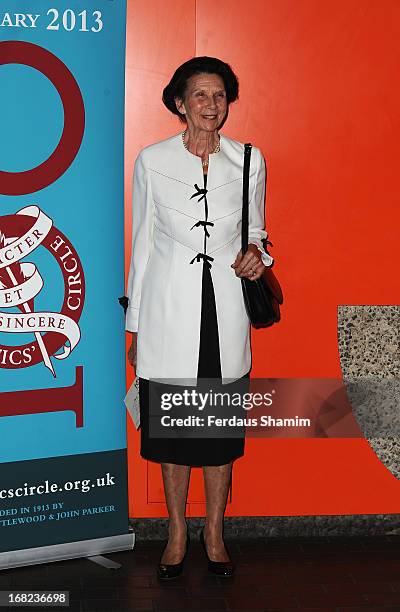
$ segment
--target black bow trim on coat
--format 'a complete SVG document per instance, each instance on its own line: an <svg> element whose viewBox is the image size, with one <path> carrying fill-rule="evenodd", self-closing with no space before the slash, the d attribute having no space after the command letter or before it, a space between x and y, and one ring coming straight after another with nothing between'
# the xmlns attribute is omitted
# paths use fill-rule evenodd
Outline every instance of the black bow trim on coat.
<svg viewBox="0 0 400 612"><path fill-rule="evenodd" d="M196 194L195 192L190 198L191 199L193 198L201 195L201 196L198 200L198 202L205 198L208 191L206 188L200 189L196 183L194 186L196 190Z"/></svg>
<svg viewBox="0 0 400 612"><path fill-rule="evenodd" d="M205 235L208 237L210 237L210 235L208 231L206 226L214 226L214 223L212 222L205 221L199 220L198 222L193 225L190 229L191 231L194 227L198 227L203 226L203 227L205 231Z"/></svg>
<svg viewBox="0 0 400 612"><path fill-rule="evenodd" d="M123 308L125 315L129 304L129 298L126 296L122 296L118 298L119 303Z"/></svg>
<svg viewBox="0 0 400 612"><path fill-rule="evenodd" d="M190 262L190 264L193 264L195 261L200 262L201 259L204 259L203 260L210 269L212 267L210 262L214 260L214 258L204 253L198 253Z"/></svg>

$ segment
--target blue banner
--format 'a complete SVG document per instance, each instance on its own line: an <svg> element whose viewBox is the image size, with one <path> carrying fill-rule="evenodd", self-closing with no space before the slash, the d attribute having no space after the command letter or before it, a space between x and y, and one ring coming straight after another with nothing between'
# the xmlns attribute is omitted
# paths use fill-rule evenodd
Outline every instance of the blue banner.
<svg viewBox="0 0 400 612"><path fill-rule="evenodd" d="M126 4L124 0L66 0L48 1L12 0L1 3L0 14L0 278L0 552L128 533L125 393L124 318L117 298L124 293L123 213L125 36Z"/></svg>

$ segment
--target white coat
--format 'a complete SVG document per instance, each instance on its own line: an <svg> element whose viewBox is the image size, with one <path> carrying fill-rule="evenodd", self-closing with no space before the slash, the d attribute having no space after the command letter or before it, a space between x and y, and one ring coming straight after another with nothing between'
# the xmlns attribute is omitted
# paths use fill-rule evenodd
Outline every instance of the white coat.
<svg viewBox="0 0 400 612"><path fill-rule="evenodd" d="M202 225L205 219L205 199L203 195L203 171L201 159L185 149L181 133L143 148L136 159L134 171L133 198L132 254L128 280L127 294L129 301L126 319L126 331L138 331L136 376L144 378L175 379L174 384L188 384L187 379L196 381L200 338L202 276L204 245L206 236L206 253L210 260L217 314L222 378L230 382L246 374L251 367L250 326L243 299L241 281L231 267L241 246L242 184L244 144L220 134L220 152L209 155L207 186L208 222L213 225ZM262 253L264 265L271 265L274 259L264 251L261 240L268 237L264 227L265 166L260 149L253 147L251 157L249 193L249 243L256 244Z"/></svg>

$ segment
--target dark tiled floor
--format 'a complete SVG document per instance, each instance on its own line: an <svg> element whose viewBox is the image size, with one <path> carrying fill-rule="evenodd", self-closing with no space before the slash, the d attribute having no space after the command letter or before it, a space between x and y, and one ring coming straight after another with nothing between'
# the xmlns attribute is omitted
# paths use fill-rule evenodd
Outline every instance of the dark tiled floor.
<svg viewBox="0 0 400 612"><path fill-rule="evenodd" d="M109 570L83 559L4 571L0 573L0 590L15 589L69 590L71 599L70 611L152 611L156 612L191 611L290 611L299 610L333 612L356 612L362 610L373 612L400 612L400 536L315 538L225 540L237 565L236 574L232 580L219 579L208 574L203 552L198 541L192 536L184 575L166 584L157 582L155 567L163 546L162 542L137 542L134 551L115 553L107 557L123 564L120 570Z"/></svg>

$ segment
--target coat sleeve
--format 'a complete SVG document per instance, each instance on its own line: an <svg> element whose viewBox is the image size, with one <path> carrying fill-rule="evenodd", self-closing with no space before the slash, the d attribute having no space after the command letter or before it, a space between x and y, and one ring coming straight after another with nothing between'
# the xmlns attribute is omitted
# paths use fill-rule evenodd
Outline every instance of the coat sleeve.
<svg viewBox="0 0 400 612"><path fill-rule="evenodd" d="M138 323L142 284L147 264L151 253L153 242L154 205L151 190L150 174L144 165L142 152L140 152L135 162L133 180L132 203L133 207L132 218L132 252L128 277L127 294L129 303L126 314L125 330L133 332L138 331Z"/></svg>
<svg viewBox="0 0 400 612"><path fill-rule="evenodd" d="M271 266L275 260L265 250L262 240L267 239L268 235L265 229L264 213L265 199L265 189L266 173L265 162L260 150L257 147L253 147L254 157L257 157L257 168L253 193L249 205L249 243L255 244L261 252L262 260L265 266Z"/></svg>

